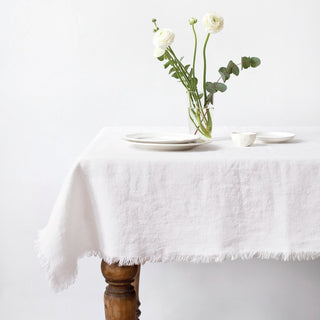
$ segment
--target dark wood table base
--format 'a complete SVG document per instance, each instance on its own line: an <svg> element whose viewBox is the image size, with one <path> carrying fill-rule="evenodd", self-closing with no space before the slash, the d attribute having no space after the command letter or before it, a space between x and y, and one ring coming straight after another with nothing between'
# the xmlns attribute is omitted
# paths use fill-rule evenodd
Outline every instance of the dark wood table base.
<svg viewBox="0 0 320 320"><path fill-rule="evenodd" d="M103 275L108 285L106 288L104 295L105 317L106 320L138 320L141 313L139 309L140 304L139 297L139 289L140 265L128 266L120 266L117 264L108 264L102 260L101 269Z"/></svg>

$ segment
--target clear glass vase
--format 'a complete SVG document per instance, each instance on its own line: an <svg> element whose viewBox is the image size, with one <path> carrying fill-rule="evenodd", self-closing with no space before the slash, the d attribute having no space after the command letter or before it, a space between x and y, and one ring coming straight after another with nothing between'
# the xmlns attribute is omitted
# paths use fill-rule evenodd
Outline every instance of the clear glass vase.
<svg viewBox="0 0 320 320"><path fill-rule="evenodd" d="M213 119L213 113L214 107L212 106L203 107L201 103L201 99L199 98L199 94L196 92L187 92L188 102L189 129L189 133L196 135L200 138L207 139L212 139Z"/></svg>

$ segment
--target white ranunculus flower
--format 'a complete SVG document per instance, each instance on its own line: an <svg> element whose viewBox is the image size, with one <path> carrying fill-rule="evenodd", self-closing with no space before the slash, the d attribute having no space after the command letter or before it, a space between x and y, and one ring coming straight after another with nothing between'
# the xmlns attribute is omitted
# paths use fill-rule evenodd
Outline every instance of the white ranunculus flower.
<svg viewBox="0 0 320 320"><path fill-rule="evenodd" d="M208 33L216 33L222 30L224 23L224 18L219 15L213 12L209 13L206 13L203 18L202 21L204 27Z"/></svg>
<svg viewBox="0 0 320 320"><path fill-rule="evenodd" d="M175 34L169 29L160 29L154 33L153 40L153 45L154 43L155 47L160 48L164 50L172 44L174 40L175 36Z"/></svg>
<svg viewBox="0 0 320 320"><path fill-rule="evenodd" d="M165 52L165 50L161 48L157 47L154 49L154 56L157 58L162 56Z"/></svg>

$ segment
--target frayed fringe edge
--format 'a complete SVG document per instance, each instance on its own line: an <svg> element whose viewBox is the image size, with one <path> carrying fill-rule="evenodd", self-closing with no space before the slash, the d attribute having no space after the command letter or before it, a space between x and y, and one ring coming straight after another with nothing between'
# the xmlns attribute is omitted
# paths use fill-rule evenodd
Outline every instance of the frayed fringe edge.
<svg viewBox="0 0 320 320"><path fill-rule="evenodd" d="M177 255L163 256L129 257L110 257L103 254L99 251L90 251L78 257L78 260L84 257L90 257L94 256L104 260L107 264L117 263L121 266L139 265L144 264L147 262L156 263L184 262L195 263L199 263L222 262L226 260L235 261L233 260L267 259L271 259L283 261L301 261L314 260L320 258L320 252L311 251L293 252L273 252L263 251L251 252L229 253L223 253L205 256L201 255ZM78 272L78 267L77 265L73 273L68 275L67 279L63 281L59 281L57 276L49 261L40 249L39 241L35 241L35 246L41 266L47 273L48 279L54 291L58 292L66 289L75 282Z"/></svg>

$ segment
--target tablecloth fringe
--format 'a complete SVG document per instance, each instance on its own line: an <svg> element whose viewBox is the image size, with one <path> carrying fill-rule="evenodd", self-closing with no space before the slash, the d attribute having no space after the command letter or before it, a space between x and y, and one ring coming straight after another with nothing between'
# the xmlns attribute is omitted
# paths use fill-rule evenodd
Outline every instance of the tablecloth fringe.
<svg viewBox="0 0 320 320"><path fill-rule="evenodd" d="M222 262L226 260L238 260L261 259L271 259L283 261L297 261L312 260L320 258L320 252L269 252L259 251L257 252L227 253L223 253L211 255L183 255L157 256L135 257L128 258L128 257L113 258L101 256L100 254L93 253L89 255L98 256L108 263L119 263L120 266L125 265L143 264L147 262L155 263L160 262L168 263L169 262L184 262L199 263Z"/></svg>
<svg viewBox="0 0 320 320"><path fill-rule="evenodd" d="M222 262L226 260L238 260L261 259L271 259L285 261L299 261L312 260L320 258L320 252L311 251L291 252L275 252L261 251L251 252L229 253L228 252L211 255L171 255L167 256L163 255L156 256L134 257L113 257L107 256L98 251L90 251L81 256L78 257L78 260L85 256L95 256L104 260L107 264L117 263L121 266L126 265L135 265L144 264L148 262L154 263L161 262L165 263L172 262L208 263L213 262ZM58 292L67 288L75 282L78 271L78 261L77 262L76 267L71 274L66 274L62 277L55 272L55 269L48 260L45 254L40 251L40 247L38 241L35 244L41 265L46 271L48 279L53 289Z"/></svg>

